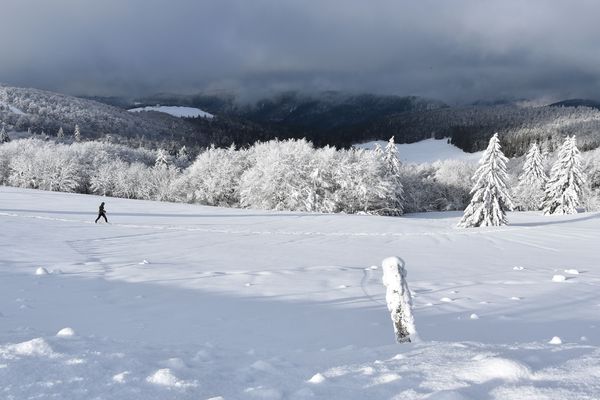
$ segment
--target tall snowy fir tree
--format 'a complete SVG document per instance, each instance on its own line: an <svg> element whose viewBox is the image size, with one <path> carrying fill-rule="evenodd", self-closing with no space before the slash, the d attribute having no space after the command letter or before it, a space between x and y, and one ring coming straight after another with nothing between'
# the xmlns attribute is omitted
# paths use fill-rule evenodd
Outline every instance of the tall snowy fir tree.
<svg viewBox="0 0 600 400"><path fill-rule="evenodd" d="M74 129L74 133L73 135L74 139L76 142L80 142L81 140L81 135L80 128L78 124L76 124Z"/></svg>
<svg viewBox="0 0 600 400"><path fill-rule="evenodd" d="M559 151L558 158L552 168L545 192L545 196L542 209L545 215L554 215L573 214L577 213L577 208L581 203L581 199L585 184L585 179L582 169L581 156L576 144L576 138L574 136L566 138Z"/></svg>
<svg viewBox="0 0 600 400"><path fill-rule="evenodd" d="M507 224L506 211L512 209L513 205L506 183L508 178L506 170L506 164L508 160L501 151L501 148L497 132L490 140L487 148L479 163L479 167L472 178L475 183L471 191L473 195L470 203L465 210L462 220L458 224L459 227L498 226Z"/></svg>
<svg viewBox="0 0 600 400"><path fill-rule="evenodd" d="M389 203L389 210L386 214L397 215L403 215L404 192L401 180L401 163L398 155L398 151L394 139L394 135L389 139L388 143L383 151L382 156L384 161L387 178L391 181L393 186L392 197Z"/></svg>
<svg viewBox="0 0 600 400"><path fill-rule="evenodd" d="M516 206L519 210L539 210L543 201L545 188L548 178L544 170L542 154L538 145L534 142L526 155L522 173L519 177L519 182L514 192L514 198Z"/></svg>
<svg viewBox="0 0 600 400"><path fill-rule="evenodd" d="M155 167L166 166L169 164L169 155L167 151L163 149L158 149L157 154L155 161Z"/></svg>
<svg viewBox="0 0 600 400"><path fill-rule="evenodd" d="M59 139L63 139L64 137L64 132L62 126L61 126L58 131L57 134L57 138Z"/></svg>

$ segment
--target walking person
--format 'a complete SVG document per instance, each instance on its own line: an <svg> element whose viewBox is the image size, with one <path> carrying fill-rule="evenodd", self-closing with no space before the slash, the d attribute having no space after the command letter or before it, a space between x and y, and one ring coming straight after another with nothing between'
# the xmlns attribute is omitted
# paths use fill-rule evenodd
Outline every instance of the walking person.
<svg viewBox="0 0 600 400"><path fill-rule="evenodd" d="M106 215L106 212L104 208L105 203L103 201L99 207L98 217L96 218L95 223L97 223L102 216L107 224L108 222Z"/></svg>

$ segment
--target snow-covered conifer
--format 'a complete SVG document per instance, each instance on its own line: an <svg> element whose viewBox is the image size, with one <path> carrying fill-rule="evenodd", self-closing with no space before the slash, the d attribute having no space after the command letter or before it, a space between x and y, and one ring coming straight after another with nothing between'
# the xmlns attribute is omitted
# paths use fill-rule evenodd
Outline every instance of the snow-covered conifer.
<svg viewBox="0 0 600 400"><path fill-rule="evenodd" d="M191 163L189 153L185 145L178 150L177 157L175 161L176 166L182 169L189 167L190 163Z"/></svg>
<svg viewBox="0 0 600 400"><path fill-rule="evenodd" d="M62 126L61 126L58 131L57 134L57 139L63 139L64 137L64 132Z"/></svg>
<svg viewBox="0 0 600 400"><path fill-rule="evenodd" d="M169 165L169 159L170 157L167 151L163 149L159 149L157 152L157 156L156 157L154 166L157 167L165 166Z"/></svg>
<svg viewBox="0 0 600 400"><path fill-rule="evenodd" d="M398 151L394 139L393 135L389 140L383 153L383 159L385 164L386 174L386 178L390 180L393 186L392 197L390 200L390 209L386 214L401 215L403 212L404 192L401 180L401 163L398 155Z"/></svg>
<svg viewBox="0 0 600 400"><path fill-rule="evenodd" d="M5 128L4 124L0 130L0 144L9 142L10 140L10 139L5 129Z"/></svg>
<svg viewBox="0 0 600 400"><path fill-rule="evenodd" d="M377 155L383 158L384 156L384 152L380 144L378 143L376 143L373 150Z"/></svg>
<svg viewBox="0 0 600 400"><path fill-rule="evenodd" d="M78 124L76 124L74 129L74 133L73 135L74 139L76 142L80 142L81 140L81 135L80 128Z"/></svg>
<svg viewBox="0 0 600 400"><path fill-rule="evenodd" d="M545 215L552 215L573 214L578 213L576 209L581 203L581 199L585 185L585 179L582 169L581 156L576 144L576 138L574 136L566 138L559 151L558 158L552 168L549 179L546 186L544 200L542 208Z"/></svg>
<svg viewBox="0 0 600 400"><path fill-rule="evenodd" d="M543 158L538 145L534 143L526 155L522 173L519 177L519 182L514 192L514 196L517 207L522 210L539 210L544 197L544 190L548 178L544 170L543 162Z"/></svg>
<svg viewBox="0 0 600 400"><path fill-rule="evenodd" d="M386 301L389 312L390 311L396 337L397 343L411 342L411 336L415 337L416 333L414 319L412 313L412 301L411 294L406 281L406 271L402 261L397 257L390 257L383 260L382 265L383 276L382 280L386 288Z"/></svg>
<svg viewBox="0 0 600 400"><path fill-rule="evenodd" d="M513 205L506 183L508 176L506 170L507 159L502 152L497 132L490 140L487 148L479 163L479 167L473 177L474 185L471 191L473 195L470 203L465 210L462 220L457 225L460 227L499 226L507 223L506 216L506 210L511 209Z"/></svg>

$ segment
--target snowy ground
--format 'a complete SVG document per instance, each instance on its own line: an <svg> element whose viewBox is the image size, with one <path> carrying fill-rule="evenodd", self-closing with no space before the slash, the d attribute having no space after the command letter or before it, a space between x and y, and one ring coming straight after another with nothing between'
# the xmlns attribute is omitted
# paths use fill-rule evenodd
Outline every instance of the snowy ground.
<svg viewBox="0 0 600 400"><path fill-rule="evenodd" d="M496 229L456 230L459 213L430 213L399 218L266 212L105 198L110 224L93 224L99 197L0 187L0 399L128 399L600 399L600 260L597 249L600 237L600 213L551 218L529 213L510 214L511 226ZM415 303L414 313L421 342L397 346L385 304L379 262L390 254L404 258Z"/></svg>
<svg viewBox="0 0 600 400"><path fill-rule="evenodd" d="M432 163L436 161L453 160L460 160L478 162L484 152L467 153L457 147L447 142L447 139L427 139L418 142L407 144L396 144L402 162L413 163ZM377 143L383 148L388 144L384 141L373 141L368 143L357 144L353 147L371 149L373 149Z"/></svg>
<svg viewBox="0 0 600 400"><path fill-rule="evenodd" d="M200 109L191 107L175 106L148 106L144 107L140 107L127 110L133 112L150 111L154 111L166 113L173 116L178 117L194 118L196 117L211 118L215 117L213 115Z"/></svg>

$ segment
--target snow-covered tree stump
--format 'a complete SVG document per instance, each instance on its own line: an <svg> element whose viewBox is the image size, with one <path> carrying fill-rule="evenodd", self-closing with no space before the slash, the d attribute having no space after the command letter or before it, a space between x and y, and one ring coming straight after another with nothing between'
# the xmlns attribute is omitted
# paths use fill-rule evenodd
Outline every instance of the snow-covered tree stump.
<svg viewBox="0 0 600 400"><path fill-rule="evenodd" d="M404 267L404 263L397 257L390 257L383 260L382 264L383 276L383 283L386 287L386 299L388 310L390 311L396 337L397 343L411 342L411 336L415 336L416 332L412 310L412 301L411 294L406 281L406 271Z"/></svg>

